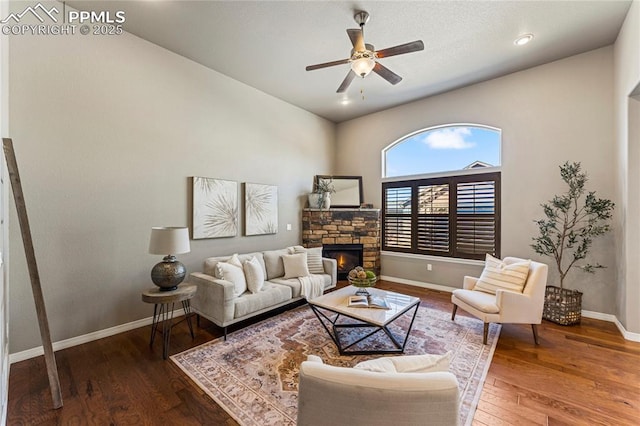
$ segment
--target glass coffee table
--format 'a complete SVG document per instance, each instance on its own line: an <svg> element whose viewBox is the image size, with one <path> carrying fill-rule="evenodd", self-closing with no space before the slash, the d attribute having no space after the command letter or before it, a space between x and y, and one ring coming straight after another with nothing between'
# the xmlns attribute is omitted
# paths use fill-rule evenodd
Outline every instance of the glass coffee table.
<svg viewBox="0 0 640 426"><path fill-rule="evenodd" d="M367 289L372 296L384 298L390 309L368 308L356 308L348 306L348 297L355 295L356 287L348 286L307 301L309 305L328 334L336 345L341 354L403 353L420 304L420 298L374 288ZM376 342L368 347L366 342L372 342ZM381 331L384 336L378 335ZM389 329L393 324L393 330Z"/></svg>

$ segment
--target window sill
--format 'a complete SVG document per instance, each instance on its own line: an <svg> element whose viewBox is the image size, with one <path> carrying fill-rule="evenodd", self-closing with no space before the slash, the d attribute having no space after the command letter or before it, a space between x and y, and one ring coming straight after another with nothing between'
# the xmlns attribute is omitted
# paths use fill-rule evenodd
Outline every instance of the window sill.
<svg viewBox="0 0 640 426"><path fill-rule="evenodd" d="M400 258L411 259L427 260L437 262L445 262L450 263L470 265L479 266L484 266L485 262L481 260L465 259L459 258L455 258L439 256L417 254L411 253L406 253L390 251L381 251L381 256L398 257Z"/></svg>

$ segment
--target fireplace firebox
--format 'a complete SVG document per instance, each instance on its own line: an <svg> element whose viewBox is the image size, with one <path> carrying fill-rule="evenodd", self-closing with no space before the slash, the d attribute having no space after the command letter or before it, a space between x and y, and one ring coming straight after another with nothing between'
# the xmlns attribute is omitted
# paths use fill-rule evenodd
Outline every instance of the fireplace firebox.
<svg viewBox="0 0 640 426"><path fill-rule="evenodd" d="M337 261L337 273L339 281L347 279L348 272L357 266L363 266L363 244L323 244L323 257L332 258Z"/></svg>

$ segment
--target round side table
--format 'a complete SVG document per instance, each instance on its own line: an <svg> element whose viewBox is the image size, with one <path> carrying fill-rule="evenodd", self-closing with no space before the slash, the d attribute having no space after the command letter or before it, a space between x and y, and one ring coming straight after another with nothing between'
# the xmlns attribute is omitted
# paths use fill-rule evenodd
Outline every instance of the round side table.
<svg viewBox="0 0 640 426"><path fill-rule="evenodd" d="M155 335L158 330L158 326L162 321L163 349L163 359L167 359L169 349L171 330L173 326L173 315L176 303L180 302L182 306L192 339L194 338L194 334L191 319L192 314L190 304L190 299L193 298L197 290L197 286L192 284L182 283L176 290L168 291L162 291L157 287L144 291L141 297L143 302L154 304L154 310L150 341L150 346L154 344Z"/></svg>

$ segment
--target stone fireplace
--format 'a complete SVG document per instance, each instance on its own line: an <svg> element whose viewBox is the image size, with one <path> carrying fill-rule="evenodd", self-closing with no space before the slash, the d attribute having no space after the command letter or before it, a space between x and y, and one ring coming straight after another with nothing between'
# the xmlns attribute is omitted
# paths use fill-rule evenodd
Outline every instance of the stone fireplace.
<svg viewBox="0 0 640 426"><path fill-rule="evenodd" d="M323 256L335 258L338 262L343 261L345 270L341 272L339 264L338 269L339 279L346 279L346 273L355 266L361 265L366 269L373 270L378 276L380 272L380 249L381 245L380 218L380 209L334 208L327 210L310 209L304 208L302 218L302 229L303 247L323 247ZM353 262L360 262L352 266Z"/></svg>

